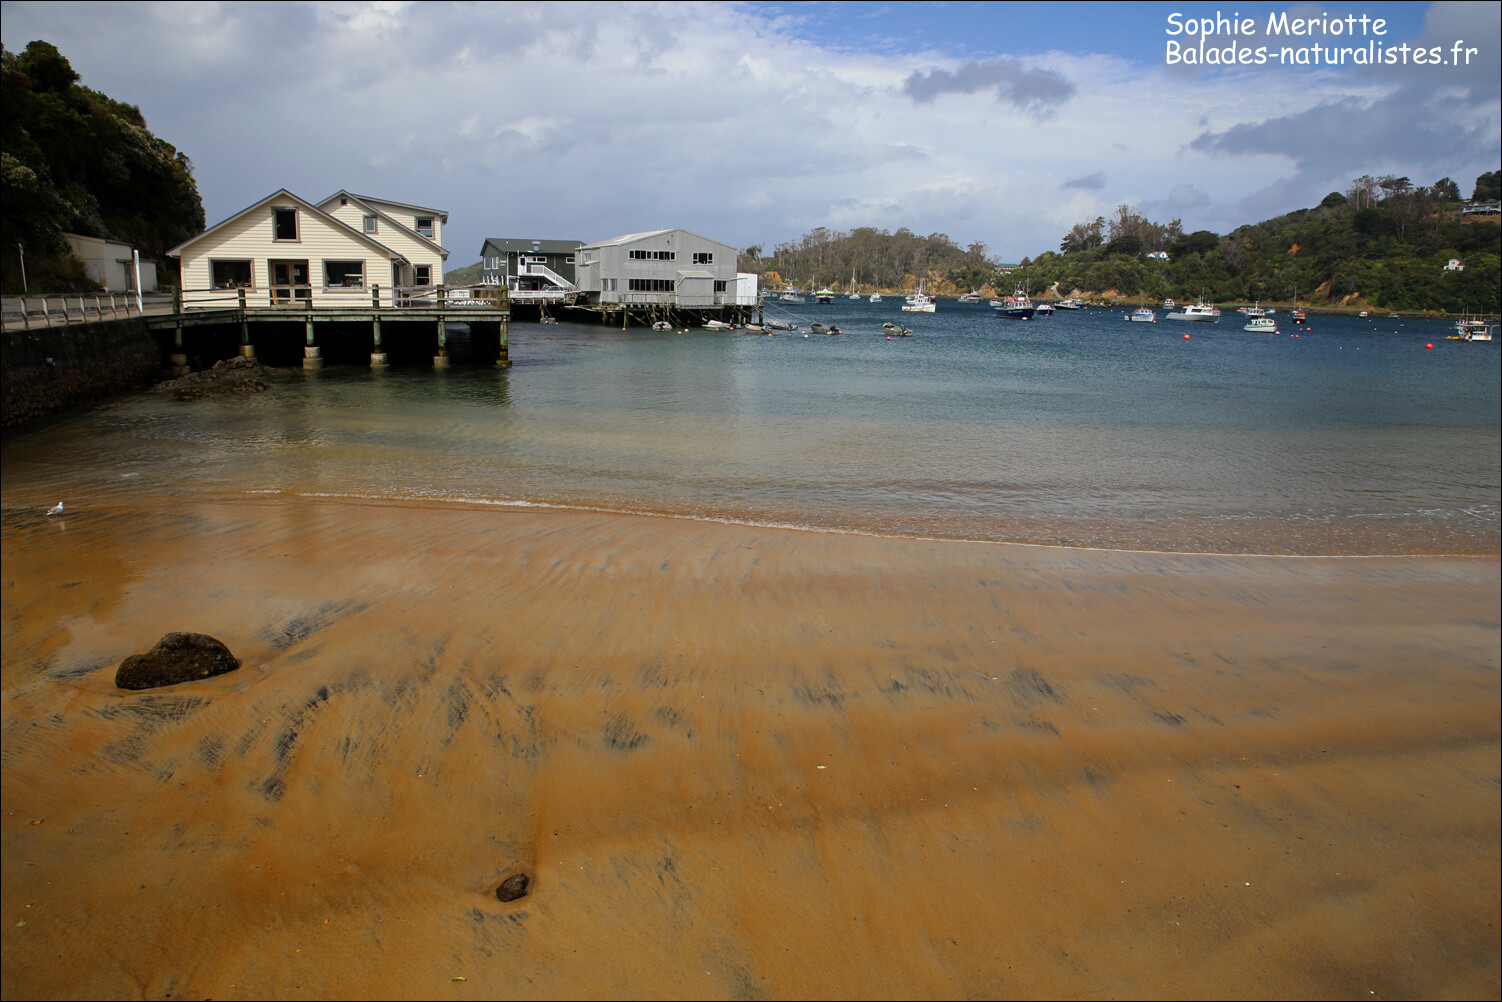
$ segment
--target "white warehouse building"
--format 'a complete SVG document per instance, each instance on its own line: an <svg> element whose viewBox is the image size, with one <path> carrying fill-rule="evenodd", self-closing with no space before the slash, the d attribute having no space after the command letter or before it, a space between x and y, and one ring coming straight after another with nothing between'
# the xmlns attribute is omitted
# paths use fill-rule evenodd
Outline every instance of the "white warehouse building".
<svg viewBox="0 0 1502 1002"><path fill-rule="evenodd" d="M577 252L576 279L582 302L592 306L663 306L694 309L711 309L739 305L756 305L755 275L737 276L737 249L679 228L629 234L580 247Z"/></svg>

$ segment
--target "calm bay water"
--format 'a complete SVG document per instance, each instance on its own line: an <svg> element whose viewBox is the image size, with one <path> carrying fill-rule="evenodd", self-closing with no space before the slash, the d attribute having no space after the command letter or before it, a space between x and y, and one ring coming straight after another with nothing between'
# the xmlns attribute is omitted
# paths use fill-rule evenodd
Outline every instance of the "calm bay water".
<svg viewBox="0 0 1502 1002"><path fill-rule="evenodd" d="M841 337L694 331L679 336L582 325L513 325L511 371L352 368L277 377L272 393L181 404L147 393L7 436L3 468L6 509L101 497L240 497L256 492L559 505L877 533L1191 551L1289 553L1497 553L1502 492L1498 345L1448 342L1443 322L1318 317L1301 337L1247 334L1233 313L1217 324L1127 324L1121 311L1093 310L1024 322L996 319L989 309L943 302L935 315L900 314L900 299L795 308L800 319L839 324ZM882 320L903 321L916 336L889 340L879 330Z"/></svg>

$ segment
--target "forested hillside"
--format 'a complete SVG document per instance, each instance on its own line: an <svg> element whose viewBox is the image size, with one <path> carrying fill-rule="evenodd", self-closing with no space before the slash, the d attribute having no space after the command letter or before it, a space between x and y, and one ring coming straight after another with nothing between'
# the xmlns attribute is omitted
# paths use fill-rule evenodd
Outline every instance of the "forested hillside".
<svg viewBox="0 0 1502 1002"><path fill-rule="evenodd" d="M24 245L30 287L63 292L89 286L60 235L65 231L125 241L158 262L165 280L175 277L174 264L163 252L204 229L204 214L189 159L168 143L152 135L139 108L115 100L84 86L66 58L50 43L33 40L20 55L0 49L0 233L0 280L8 293L21 291L19 244Z"/></svg>
<svg viewBox="0 0 1502 1002"><path fill-rule="evenodd" d="M1063 238L1059 251L1044 253L1013 275L1035 293L1056 287L1059 295L1088 294L1130 299L1204 299L1216 302L1299 300L1310 305L1369 305L1385 309L1498 312L1502 285L1502 228L1497 215L1462 215L1458 186L1447 177L1428 187L1414 187L1408 178L1362 176L1346 192L1331 192L1319 205L1237 229L1223 236L1203 230L1185 234L1177 220L1164 224L1151 223L1129 206L1121 206L1112 220L1099 218L1078 224ZM1472 194L1476 202L1498 198L1498 172L1479 176ZM1168 260L1155 260L1149 255L1161 250Z"/></svg>
<svg viewBox="0 0 1502 1002"><path fill-rule="evenodd" d="M858 228L847 233L820 227L804 235L799 241L780 244L766 257L761 246L748 247L739 257L738 270L762 275L762 289L771 292L787 283L804 287L825 285L846 290L852 277L861 289L899 290L914 287L921 278L933 293L961 292L991 283L996 278L996 266L983 243L973 243L967 248L958 247L946 234L935 233L923 238L901 227L894 233L872 228Z"/></svg>

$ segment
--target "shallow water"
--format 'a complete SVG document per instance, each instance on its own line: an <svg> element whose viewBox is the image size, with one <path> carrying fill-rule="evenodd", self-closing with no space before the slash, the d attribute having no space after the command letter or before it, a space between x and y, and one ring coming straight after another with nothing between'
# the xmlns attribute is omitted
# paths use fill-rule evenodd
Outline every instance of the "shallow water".
<svg viewBox="0 0 1502 1002"><path fill-rule="evenodd" d="M1449 342L1443 322L1319 317L1298 337L1250 334L1228 314L1220 324L1125 324L1122 311L1090 310L1020 323L945 301L934 315L902 314L895 300L798 307L797 318L842 326L839 337L692 330L679 336L582 324L512 325L512 370L457 366L451 370L338 368L278 376L270 393L178 404L158 393L134 396L7 435L3 456L6 517L59 500L154 504L164 497L237 497L266 492L595 508L873 533L1205 552L1326 553L1497 553L1502 495L1498 345ZM908 324L916 336L889 340L879 330L884 319Z"/></svg>

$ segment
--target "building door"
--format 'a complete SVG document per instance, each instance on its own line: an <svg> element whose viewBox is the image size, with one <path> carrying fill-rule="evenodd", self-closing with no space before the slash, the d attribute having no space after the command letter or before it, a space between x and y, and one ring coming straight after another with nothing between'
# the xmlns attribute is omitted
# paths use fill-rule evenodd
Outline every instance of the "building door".
<svg viewBox="0 0 1502 1002"><path fill-rule="evenodd" d="M268 262L271 279L271 289L272 301L279 304L294 301L305 301L311 299L311 289L307 260L294 261L290 260L279 261L273 260Z"/></svg>

